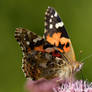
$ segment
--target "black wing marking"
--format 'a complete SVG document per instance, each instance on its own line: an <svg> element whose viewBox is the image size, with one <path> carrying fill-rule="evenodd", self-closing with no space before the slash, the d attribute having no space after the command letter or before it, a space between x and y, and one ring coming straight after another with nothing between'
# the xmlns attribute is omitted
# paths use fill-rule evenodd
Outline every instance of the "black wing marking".
<svg viewBox="0 0 92 92"><path fill-rule="evenodd" d="M33 50L35 46L38 46L42 44L43 43L43 39L39 36L27 29L21 28L16 28L15 35L15 37L22 49L24 53L26 53L28 49Z"/></svg>
<svg viewBox="0 0 92 92"><path fill-rule="evenodd" d="M61 38L62 37L64 37L69 38L69 37L64 26L64 25L63 21L62 21L57 13L53 8L49 7L48 8L45 14L45 28L44 35L45 39L48 33L51 37L53 33L62 32Z"/></svg>

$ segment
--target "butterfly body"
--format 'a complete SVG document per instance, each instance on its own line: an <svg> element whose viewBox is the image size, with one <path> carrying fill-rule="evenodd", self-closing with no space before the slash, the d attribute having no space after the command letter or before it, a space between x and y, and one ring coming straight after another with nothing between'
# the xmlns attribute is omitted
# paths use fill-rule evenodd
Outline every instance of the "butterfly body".
<svg viewBox="0 0 92 92"><path fill-rule="evenodd" d="M25 72L26 77L30 78L34 80L37 80L41 78L51 79L56 77L60 77L62 79L66 79L72 76L74 72L81 68L81 63L80 63L76 61L74 52L72 46L71 42L67 33L65 29L64 24L61 20L57 13L53 8L49 7L46 12L45 17L45 31L43 37L41 37L37 35L29 30L22 28L17 28L15 33L15 37L18 42L19 43L21 47L23 52L22 67L24 74Z"/></svg>

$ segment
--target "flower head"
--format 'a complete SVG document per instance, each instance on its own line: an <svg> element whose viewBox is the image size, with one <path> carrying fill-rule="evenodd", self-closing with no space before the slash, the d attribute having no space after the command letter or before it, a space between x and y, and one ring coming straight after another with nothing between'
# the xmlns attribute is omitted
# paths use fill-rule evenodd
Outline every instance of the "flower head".
<svg viewBox="0 0 92 92"><path fill-rule="evenodd" d="M57 82L58 78L55 78L51 80L49 80L42 78L42 79L34 81L30 80L27 81L26 85L26 89L30 92L54 92L53 89L54 88L58 87L59 86L59 82Z"/></svg>
<svg viewBox="0 0 92 92"><path fill-rule="evenodd" d="M54 88L54 92L92 92L92 83L88 84L90 83L87 83L87 81L79 80L71 82L69 82L61 83L63 84L59 87L58 88Z"/></svg>
<svg viewBox="0 0 92 92"><path fill-rule="evenodd" d="M29 92L92 92L92 83L87 83L89 82L81 80L71 81L73 82L69 81L63 81L57 82L58 79L56 78L51 80L41 79L36 81L28 80L26 84L26 87Z"/></svg>

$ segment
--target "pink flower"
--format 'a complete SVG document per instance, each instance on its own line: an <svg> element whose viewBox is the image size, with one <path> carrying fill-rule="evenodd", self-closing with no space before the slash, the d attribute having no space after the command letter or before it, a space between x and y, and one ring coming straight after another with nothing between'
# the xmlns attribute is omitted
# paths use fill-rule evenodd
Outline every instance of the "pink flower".
<svg viewBox="0 0 92 92"><path fill-rule="evenodd" d="M30 92L54 92L53 89L54 88L58 87L60 83L56 81L60 78L56 78L51 80L41 79L36 81L28 80L26 84L26 89Z"/></svg>
<svg viewBox="0 0 92 92"><path fill-rule="evenodd" d="M59 87L56 88L58 89L54 88L54 92L92 92L92 83L88 84L90 83L87 83L87 81L80 80L78 81L78 80L73 82L69 82L61 83L63 84Z"/></svg>
<svg viewBox="0 0 92 92"><path fill-rule="evenodd" d="M90 84L85 81L80 80L72 81L73 82L69 81L62 81L58 82L56 81L60 79L58 78L56 78L51 80L41 79L36 81L28 80L26 84L26 89L30 92L92 92L92 83L90 83Z"/></svg>

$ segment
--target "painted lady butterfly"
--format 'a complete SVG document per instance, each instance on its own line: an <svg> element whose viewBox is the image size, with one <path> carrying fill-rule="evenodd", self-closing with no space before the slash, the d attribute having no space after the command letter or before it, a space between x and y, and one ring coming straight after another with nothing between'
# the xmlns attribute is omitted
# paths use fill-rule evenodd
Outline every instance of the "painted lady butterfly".
<svg viewBox="0 0 92 92"><path fill-rule="evenodd" d="M30 31L26 29L22 28L16 28L15 37L18 42L19 43L21 47L23 52L22 67L23 71L25 74L27 78L31 78L33 80L37 80L43 77L47 79L55 78L56 77L60 77L61 79L65 79L71 77L73 73L81 69L82 64L76 61L74 51L71 42L64 26L64 24L57 13L53 8L49 7L48 8L45 14L45 29L43 37L41 37Z"/></svg>

